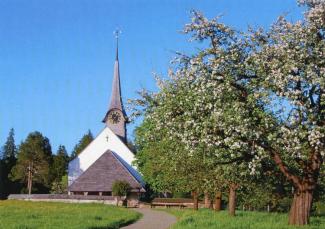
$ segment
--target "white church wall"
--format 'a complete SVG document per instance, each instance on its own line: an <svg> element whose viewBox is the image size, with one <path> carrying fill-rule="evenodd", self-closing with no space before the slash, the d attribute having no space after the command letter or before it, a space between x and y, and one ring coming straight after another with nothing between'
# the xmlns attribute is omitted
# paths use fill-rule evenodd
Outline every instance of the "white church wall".
<svg viewBox="0 0 325 229"><path fill-rule="evenodd" d="M131 171L135 173L134 175L138 178L141 177L134 166L131 165L134 160L134 155L124 143L106 126L95 139L73 160L69 163L68 174L68 180L69 186L101 156L108 150L110 150L116 154L124 160L132 169Z"/></svg>

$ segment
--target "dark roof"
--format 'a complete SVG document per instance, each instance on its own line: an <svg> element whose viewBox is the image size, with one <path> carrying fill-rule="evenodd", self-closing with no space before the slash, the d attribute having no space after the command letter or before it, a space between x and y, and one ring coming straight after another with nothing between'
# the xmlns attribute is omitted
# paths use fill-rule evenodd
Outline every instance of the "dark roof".
<svg viewBox="0 0 325 229"><path fill-rule="evenodd" d="M107 192L112 191L112 186L115 181L120 180L127 181L130 185L133 191L138 191L140 189L144 190L141 184L132 174L128 169L118 158L113 152L107 151L98 159L81 175L68 187L69 191L73 191L98 192Z"/></svg>

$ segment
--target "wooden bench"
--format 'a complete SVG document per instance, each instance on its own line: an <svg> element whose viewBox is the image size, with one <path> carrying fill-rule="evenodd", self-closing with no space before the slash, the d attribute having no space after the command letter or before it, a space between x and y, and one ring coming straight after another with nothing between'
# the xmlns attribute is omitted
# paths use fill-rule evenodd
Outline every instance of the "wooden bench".
<svg viewBox="0 0 325 229"><path fill-rule="evenodd" d="M176 207L180 207L178 208L182 209L186 206L184 204L180 203L162 203L152 202L151 204L151 208L153 208L157 206L164 206L165 208Z"/></svg>
<svg viewBox="0 0 325 229"><path fill-rule="evenodd" d="M182 209L189 205L193 205L193 201L192 199L178 198L155 198L151 203L151 208L153 208L157 206L162 206L166 208L174 207L178 207L181 209Z"/></svg>

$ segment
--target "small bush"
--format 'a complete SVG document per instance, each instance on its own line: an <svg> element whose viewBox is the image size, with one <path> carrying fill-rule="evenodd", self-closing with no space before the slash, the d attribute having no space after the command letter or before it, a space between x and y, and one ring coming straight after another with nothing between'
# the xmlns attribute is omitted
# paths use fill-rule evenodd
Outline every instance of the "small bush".
<svg viewBox="0 0 325 229"><path fill-rule="evenodd" d="M116 181L113 183L112 190L112 194L115 196L120 196L118 197L127 196L129 192L131 189L131 187L129 183L125 181Z"/></svg>

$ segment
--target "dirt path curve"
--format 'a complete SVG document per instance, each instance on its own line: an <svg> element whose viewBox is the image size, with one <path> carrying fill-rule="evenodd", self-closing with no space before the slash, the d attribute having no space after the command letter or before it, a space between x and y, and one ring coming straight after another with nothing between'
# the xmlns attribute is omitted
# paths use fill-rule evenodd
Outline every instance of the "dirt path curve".
<svg viewBox="0 0 325 229"><path fill-rule="evenodd" d="M133 209L136 211L142 214L143 214L142 218L133 224L132 224L128 226L120 228L122 229L167 229L178 220L173 216L165 212L161 211L157 211L150 209L144 208L142 209Z"/></svg>

